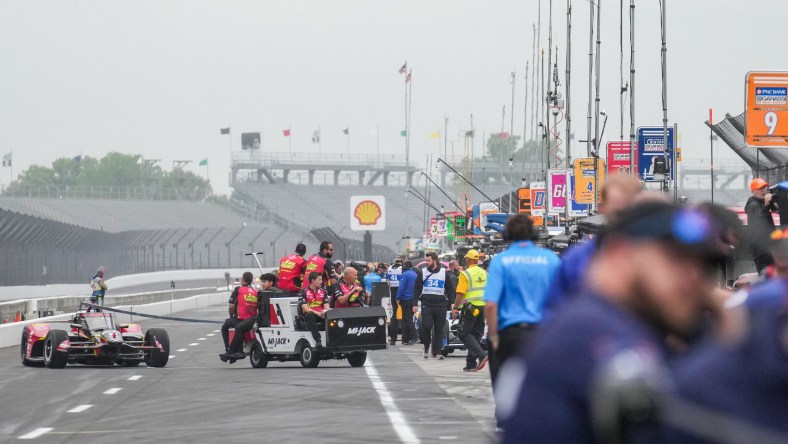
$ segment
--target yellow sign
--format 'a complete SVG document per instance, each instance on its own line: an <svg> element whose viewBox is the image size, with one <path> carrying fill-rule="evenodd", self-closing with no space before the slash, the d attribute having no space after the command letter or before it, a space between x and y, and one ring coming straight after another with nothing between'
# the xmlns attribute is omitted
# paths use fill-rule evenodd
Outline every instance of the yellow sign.
<svg viewBox="0 0 788 444"><path fill-rule="evenodd" d="M681 162L682 160L682 150L681 148L677 148L677 152L676 154L677 158L677 162Z"/></svg>
<svg viewBox="0 0 788 444"><path fill-rule="evenodd" d="M575 201L580 204L591 204L595 203L595 197L604 182L606 168L604 159L596 158L580 158L574 160L575 192ZM597 202L601 201L597 195Z"/></svg>

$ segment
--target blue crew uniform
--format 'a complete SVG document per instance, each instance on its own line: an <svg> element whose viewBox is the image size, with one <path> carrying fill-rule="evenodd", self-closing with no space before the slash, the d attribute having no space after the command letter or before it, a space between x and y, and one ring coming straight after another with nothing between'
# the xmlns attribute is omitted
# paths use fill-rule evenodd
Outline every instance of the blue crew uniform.
<svg viewBox="0 0 788 444"><path fill-rule="evenodd" d="M559 257L553 252L535 245L529 241L512 242L508 249L493 258L488 268L488 277L483 300L497 304L499 344L498 349L491 352L489 358L492 381L494 387L498 370L509 357L517 353L526 345L543 316L543 305L547 296L547 291L560 265Z"/></svg>
<svg viewBox="0 0 788 444"><path fill-rule="evenodd" d="M548 297L546 301L543 314L546 319L552 316L557 308L583 291L583 284L585 280L585 271L588 267L597 248L597 242L595 238L591 240L571 248L561 257L561 265L548 291Z"/></svg>
<svg viewBox="0 0 788 444"><path fill-rule="evenodd" d="M375 282L381 282L382 278L379 274L375 273L367 273L363 279L365 288L368 294L372 294L372 284Z"/></svg>

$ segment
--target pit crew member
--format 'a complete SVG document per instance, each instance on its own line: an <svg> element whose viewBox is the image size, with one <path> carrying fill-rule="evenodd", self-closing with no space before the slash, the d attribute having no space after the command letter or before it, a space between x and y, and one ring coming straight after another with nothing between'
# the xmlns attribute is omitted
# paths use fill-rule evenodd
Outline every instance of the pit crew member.
<svg viewBox="0 0 788 444"><path fill-rule="evenodd" d="M320 272L314 271L307 276L308 286L299 293L298 303L305 321L315 340L318 349L322 347L321 338L319 332L319 323L323 324L326 311L330 309L330 299L323 284L323 278Z"/></svg>
<svg viewBox="0 0 788 444"><path fill-rule="evenodd" d="M243 285L238 288L236 303L236 315L238 320L235 324L235 335L226 353L220 355L222 361L237 359L243 359L245 355L242 350L243 344L243 338L247 330L252 329L258 317L260 311L261 291L255 290L251 285L253 278L252 272L245 272L242 277ZM269 286L271 281L267 281Z"/></svg>
<svg viewBox="0 0 788 444"><path fill-rule="evenodd" d="M309 257L305 267L304 276L307 276L313 272L317 272L321 274L323 278L322 281L324 287L334 285L338 279L338 277L335 273L331 259L333 255L334 248L332 243L324 240L320 245L320 251L317 253Z"/></svg>
<svg viewBox="0 0 788 444"><path fill-rule="evenodd" d="M100 266L91 280L91 287L92 293L90 299L90 303L96 305L103 306L105 293L108 288L104 280L104 275L106 270L104 266ZM99 308L88 307L87 311L89 312L93 308L94 311L99 312L102 310Z"/></svg>
<svg viewBox="0 0 788 444"><path fill-rule="evenodd" d="M280 259L278 288L295 294L301 290L302 282L307 262L303 257L306 252L306 246L300 242L296 247L295 252Z"/></svg>

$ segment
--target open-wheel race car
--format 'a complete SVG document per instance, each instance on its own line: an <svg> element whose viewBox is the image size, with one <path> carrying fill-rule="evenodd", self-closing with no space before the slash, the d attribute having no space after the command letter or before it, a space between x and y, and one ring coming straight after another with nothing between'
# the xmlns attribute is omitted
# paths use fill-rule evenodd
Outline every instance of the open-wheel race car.
<svg viewBox="0 0 788 444"><path fill-rule="evenodd" d="M133 323L116 325L112 313L79 311L72 320L35 323L24 326L21 341L21 357L23 365L34 367L63 368L68 364L137 366L143 361L150 367L163 367L168 363L170 343L167 332L159 328L150 328L143 335L141 325ZM55 328L63 324L65 329Z"/></svg>
<svg viewBox="0 0 788 444"><path fill-rule="evenodd" d="M287 294L275 294L265 291L261 306L269 308L261 313L262 323L258 328L246 332L244 339L244 351L249 357L252 368L265 368L270 360L283 361L299 361L304 368L316 368L321 360L346 359L352 367L362 367L366 361L368 351L386 349L386 313L384 307L377 306L332 309L327 312L324 327L320 333L323 346L318 348L300 313L297 302L298 298ZM234 329L230 329L230 340L235 335Z"/></svg>

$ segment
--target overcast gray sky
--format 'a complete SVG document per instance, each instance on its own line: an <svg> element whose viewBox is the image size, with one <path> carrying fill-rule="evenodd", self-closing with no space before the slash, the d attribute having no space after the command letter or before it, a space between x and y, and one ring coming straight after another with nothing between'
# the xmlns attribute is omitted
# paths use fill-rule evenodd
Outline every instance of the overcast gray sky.
<svg viewBox="0 0 788 444"><path fill-rule="evenodd" d="M515 135L522 133L525 65L531 58L532 24L537 21L538 0L470 1L466 0L394 1L351 0L241 1L4 1L0 4L0 154L14 150L14 175L32 164L49 164L54 158L81 154L99 157L113 150L163 159L168 170L173 159L195 160L190 169L205 174L195 163L207 156L214 191L228 192L229 152L227 136L219 136L219 128L231 125L234 150L240 147L240 132L261 131L264 151L288 151L288 143L281 130L291 127L294 152L317 152L310 140L313 130L322 127L323 151L344 152L347 148L342 129L350 126L352 151L375 153L375 137L368 131L379 126L381 151L405 154L399 131L404 128L403 79L397 70L406 59L413 72L412 157L423 163L425 153L437 152L439 143L428 135L442 129L444 116L449 116L449 139L470 126L471 112L478 134L501 131L501 107L512 100L508 74L516 69ZM685 158L708 157L708 130L703 124L711 106L717 115L741 113L744 106L744 76L748 70L788 70L788 30L778 18L788 16L788 2L760 0L668 0L669 119L679 124ZM661 125L659 0L636 1L636 125ZM602 0L602 106L610 116L605 139L618 138L619 0ZM587 99L588 1L573 0L572 118L576 139L584 139ZM564 83L566 35L566 1L553 1L554 44L559 46L559 72ZM548 0L542 0L542 47L547 48ZM9 170L0 171L0 182L9 183Z"/></svg>

